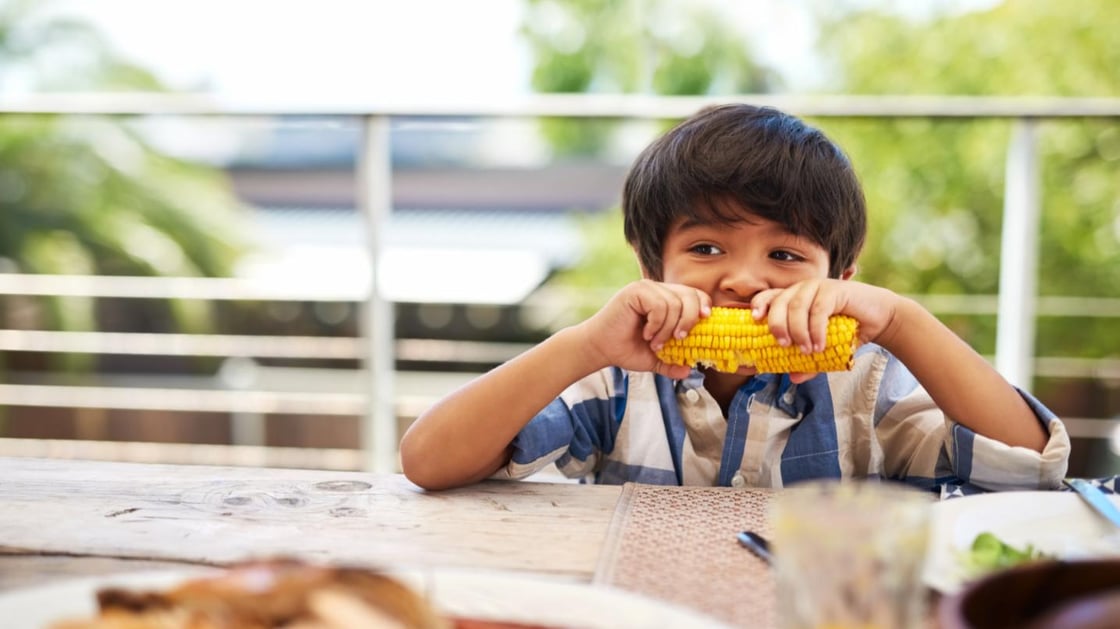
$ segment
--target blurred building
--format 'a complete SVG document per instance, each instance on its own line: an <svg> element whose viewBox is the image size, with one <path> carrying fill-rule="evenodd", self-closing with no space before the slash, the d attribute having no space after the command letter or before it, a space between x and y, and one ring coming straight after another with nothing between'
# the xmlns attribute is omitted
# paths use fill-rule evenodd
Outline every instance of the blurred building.
<svg viewBox="0 0 1120 629"><path fill-rule="evenodd" d="M213 162L228 172L235 193L253 209L248 229L259 249L241 268L244 275L270 281L270 275L286 282L347 282L364 286L374 268L386 298L401 304L475 304L516 307L554 272L573 265L583 247L575 215L603 211L617 205L626 165L598 160L551 161L542 149L531 122L399 119L392 125L392 211L381 239L383 258L378 265L369 260L365 223L357 208L356 168L362 132L354 120L310 119L248 129L235 152Z"/></svg>

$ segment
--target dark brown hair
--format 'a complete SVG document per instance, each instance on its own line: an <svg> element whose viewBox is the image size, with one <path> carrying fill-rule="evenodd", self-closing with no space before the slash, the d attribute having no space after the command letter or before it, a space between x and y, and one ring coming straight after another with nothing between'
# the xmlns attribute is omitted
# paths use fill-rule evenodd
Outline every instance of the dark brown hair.
<svg viewBox="0 0 1120 629"><path fill-rule="evenodd" d="M734 223L749 213L781 224L794 234L811 239L829 252L829 276L836 277L855 262L866 235L866 206L861 186L848 159L838 146L819 131L795 117L772 108L735 104L707 107L661 136L639 155L626 178L622 196L625 238L636 251L642 266L653 279L661 279L664 241L671 224L682 218Z"/></svg>

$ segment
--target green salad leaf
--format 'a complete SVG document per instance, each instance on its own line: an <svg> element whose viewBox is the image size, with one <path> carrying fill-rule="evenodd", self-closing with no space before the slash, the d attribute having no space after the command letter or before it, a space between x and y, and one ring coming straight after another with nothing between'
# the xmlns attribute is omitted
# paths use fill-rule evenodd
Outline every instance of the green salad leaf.
<svg viewBox="0 0 1120 629"><path fill-rule="evenodd" d="M1007 568L1027 562L1048 559L1052 557L1035 548L1031 543L1022 548L1015 547L1003 541L991 532L981 532L974 540L969 550L961 554L961 563L970 576L978 576L995 570Z"/></svg>

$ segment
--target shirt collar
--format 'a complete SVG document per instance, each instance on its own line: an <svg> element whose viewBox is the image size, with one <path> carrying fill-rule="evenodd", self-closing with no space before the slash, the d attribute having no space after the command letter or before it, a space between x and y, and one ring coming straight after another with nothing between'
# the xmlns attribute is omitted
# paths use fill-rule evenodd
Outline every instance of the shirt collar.
<svg viewBox="0 0 1120 629"><path fill-rule="evenodd" d="M775 393L776 405L788 412L794 409L796 386L791 382L788 374L781 374L765 373L759 374L748 380L742 385L741 389L748 389L753 392L765 390L777 382ZM688 377L677 382L676 388L678 394L703 387L704 374L701 370L694 368ZM794 393L787 396L787 392Z"/></svg>

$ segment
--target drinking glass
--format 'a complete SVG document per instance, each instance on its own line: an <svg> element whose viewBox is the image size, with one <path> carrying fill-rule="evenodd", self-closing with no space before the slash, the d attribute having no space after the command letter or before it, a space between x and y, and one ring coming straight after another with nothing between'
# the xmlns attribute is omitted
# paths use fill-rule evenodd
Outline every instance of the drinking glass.
<svg viewBox="0 0 1120 629"><path fill-rule="evenodd" d="M900 484L870 481L812 481L790 486L773 498L770 515L773 528L773 561L778 603L777 614L781 629L907 629L926 625L926 593L922 578L929 536L933 496Z"/></svg>

